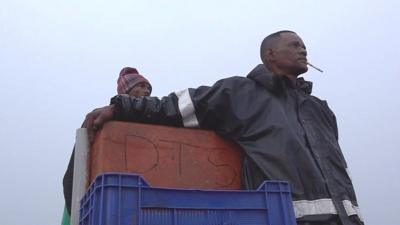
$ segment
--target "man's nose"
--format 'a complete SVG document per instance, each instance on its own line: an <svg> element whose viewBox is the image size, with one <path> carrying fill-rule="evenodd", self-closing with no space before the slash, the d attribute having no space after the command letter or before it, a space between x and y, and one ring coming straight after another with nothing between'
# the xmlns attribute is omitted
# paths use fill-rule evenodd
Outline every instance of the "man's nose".
<svg viewBox="0 0 400 225"><path fill-rule="evenodd" d="M305 48L301 48L300 53L301 54L305 56L307 56L307 50Z"/></svg>
<svg viewBox="0 0 400 225"><path fill-rule="evenodd" d="M303 48L300 52L300 54L304 55L302 56L307 56L307 50Z"/></svg>

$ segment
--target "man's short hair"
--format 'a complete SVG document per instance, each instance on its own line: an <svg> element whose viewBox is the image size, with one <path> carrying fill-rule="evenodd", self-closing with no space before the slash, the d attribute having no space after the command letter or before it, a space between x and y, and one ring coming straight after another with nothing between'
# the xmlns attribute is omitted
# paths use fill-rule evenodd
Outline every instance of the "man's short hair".
<svg viewBox="0 0 400 225"><path fill-rule="evenodd" d="M265 63L266 63L264 59L264 54L267 49L271 48L271 47L274 42L274 41L278 39L282 33L292 33L296 34L295 32L288 30L282 30L271 34L264 38L261 44L260 51L260 55L261 59L265 65Z"/></svg>

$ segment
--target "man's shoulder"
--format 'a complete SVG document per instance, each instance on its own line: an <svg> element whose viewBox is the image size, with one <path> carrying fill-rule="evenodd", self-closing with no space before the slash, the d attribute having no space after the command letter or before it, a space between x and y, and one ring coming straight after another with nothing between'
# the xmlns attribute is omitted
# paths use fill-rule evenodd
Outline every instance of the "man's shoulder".
<svg viewBox="0 0 400 225"><path fill-rule="evenodd" d="M230 82L247 82L252 80L248 78L243 76L230 76L232 77L228 77L221 79L221 81Z"/></svg>
<svg viewBox="0 0 400 225"><path fill-rule="evenodd" d="M252 80L245 77L239 76L231 76L233 77L228 77L218 80L217 82L210 86L200 86L196 88L189 88L190 93L202 93L206 91L208 92L210 91L216 93L220 92L223 93L227 93L236 94L244 90L252 89L254 84Z"/></svg>
<svg viewBox="0 0 400 225"><path fill-rule="evenodd" d="M324 100L314 95L310 94L309 93L310 98L315 101L322 102L326 102L326 100Z"/></svg>
<svg viewBox="0 0 400 225"><path fill-rule="evenodd" d="M240 76L234 76L230 77L224 78L216 82L219 83L225 86L230 86L234 87L246 85L254 85L255 83L254 81L246 77Z"/></svg>

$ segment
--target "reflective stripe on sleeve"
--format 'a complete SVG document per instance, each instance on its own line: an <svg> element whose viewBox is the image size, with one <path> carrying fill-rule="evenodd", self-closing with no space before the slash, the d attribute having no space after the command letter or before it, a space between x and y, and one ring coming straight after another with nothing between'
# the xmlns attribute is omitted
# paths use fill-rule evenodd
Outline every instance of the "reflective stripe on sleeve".
<svg viewBox="0 0 400 225"><path fill-rule="evenodd" d="M319 199L315 200L305 200L293 201L293 205L295 213L296 218L300 218L306 216L314 215L329 214L338 214L336 209L333 203L332 199ZM363 219L358 206L353 205L351 201L347 200L343 200L342 203L348 216L356 215L361 219L359 220L363 221Z"/></svg>
<svg viewBox="0 0 400 225"><path fill-rule="evenodd" d="M355 215L356 215L361 219L359 220L363 221L363 216L362 218L361 212L358 206L353 205L351 201L347 200L343 200L342 202L344 206L346 212L348 216Z"/></svg>
<svg viewBox="0 0 400 225"><path fill-rule="evenodd" d="M332 200L330 199L320 199L316 200L305 200L293 201L293 204L296 218L299 218L310 215L329 214L337 214L337 212Z"/></svg>
<svg viewBox="0 0 400 225"><path fill-rule="evenodd" d="M199 127L199 125L195 112L194 106L190 96L189 91L190 90L186 89L175 93L178 98L178 105L182 118L184 127L189 127L193 128L195 127Z"/></svg>

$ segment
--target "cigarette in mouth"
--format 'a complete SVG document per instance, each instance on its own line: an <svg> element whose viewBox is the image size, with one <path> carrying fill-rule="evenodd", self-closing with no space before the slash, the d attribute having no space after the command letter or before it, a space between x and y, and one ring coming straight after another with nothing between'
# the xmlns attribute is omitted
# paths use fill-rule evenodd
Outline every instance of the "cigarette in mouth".
<svg viewBox="0 0 400 225"><path fill-rule="evenodd" d="M318 71L322 73L324 71L319 68L315 66L308 62L307 63L307 64Z"/></svg>

